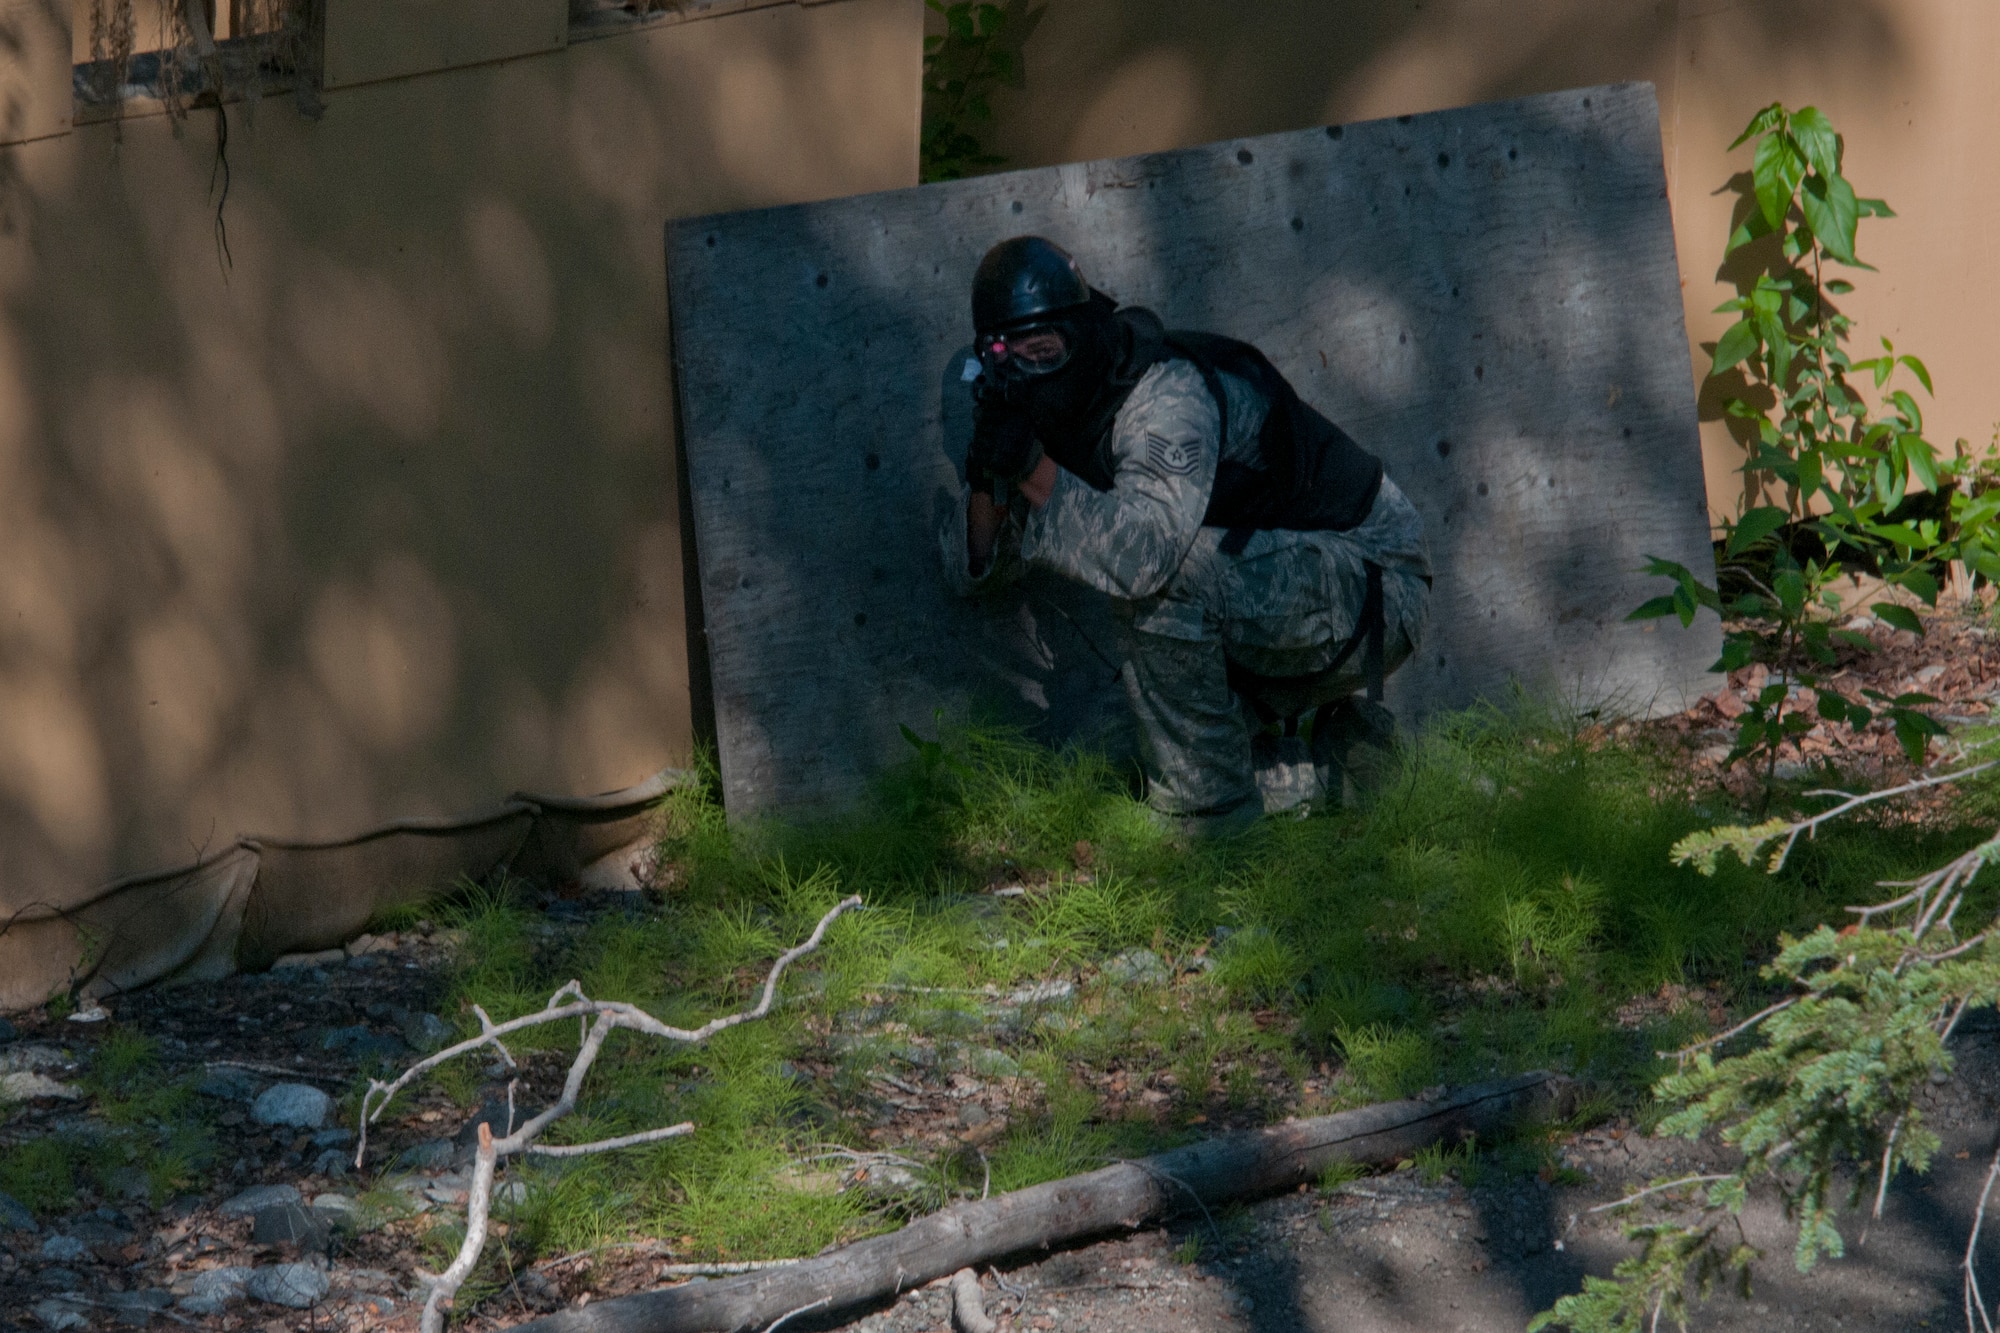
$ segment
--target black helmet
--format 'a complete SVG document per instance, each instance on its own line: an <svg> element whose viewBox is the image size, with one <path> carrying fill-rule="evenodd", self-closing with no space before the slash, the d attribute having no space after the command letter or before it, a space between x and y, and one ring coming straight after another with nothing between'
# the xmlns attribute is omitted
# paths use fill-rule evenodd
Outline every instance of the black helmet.
<svg viewBox="0 0 2000 1333"><path fill-rule="evenodd" d="M1090 304L1093 295L1073 257L1052 242L1036 236L1020 236L999 243L986 253L974 277L972 299L975 332L987 333Z"/></svg>

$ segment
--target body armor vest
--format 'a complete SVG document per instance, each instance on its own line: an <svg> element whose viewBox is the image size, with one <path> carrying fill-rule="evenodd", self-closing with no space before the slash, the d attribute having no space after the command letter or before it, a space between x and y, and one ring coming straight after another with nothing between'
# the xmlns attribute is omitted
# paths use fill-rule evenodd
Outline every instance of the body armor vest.
<svg viewBox="0 0 2000 1333"><path fill-rule="evenodd" d="M1194 364L1218 409L1222 424L1221 457L1203 524L1232 530L1227 546L1239 551L1255 530L1345 531L1366 520L1380 487L1384 466L1339 427L1309 405L1256 347L1235 339L1194 331L1165 331L1149 311L1130 309L1118 312L1130 335L1127 352L1114 374L1114 384L1123 390L1093 411L1087 441L1043 440L1046 451L1060 464L1098 490L1110 490L1114 479L1111 432L1116 413L1147 368L1176 356ZM1225 373L1253 386L1269 407L1258 436L1255 464L1229 460L1231 447Z"/></svg>

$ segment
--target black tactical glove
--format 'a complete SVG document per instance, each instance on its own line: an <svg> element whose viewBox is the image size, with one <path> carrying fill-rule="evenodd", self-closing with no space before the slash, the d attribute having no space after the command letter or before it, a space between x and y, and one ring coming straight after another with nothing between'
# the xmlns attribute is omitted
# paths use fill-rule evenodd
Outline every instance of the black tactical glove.
<svg viewBox="0 0 2000 1333"><path fill-rule="evenodd" d="M997 395L982 394L977 398L972 436L967 458L967 480L975 491L987 491L1002 505L1006 500L1006 491L1027 477L1041 461L1042 452L1035 440L1032 422L1025 409L1007 403Z"/></svg>

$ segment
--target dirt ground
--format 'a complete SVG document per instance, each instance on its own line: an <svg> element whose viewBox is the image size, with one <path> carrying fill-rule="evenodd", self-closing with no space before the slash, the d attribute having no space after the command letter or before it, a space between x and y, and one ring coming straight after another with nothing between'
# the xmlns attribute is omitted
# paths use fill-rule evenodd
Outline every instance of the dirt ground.
<svg viewBox="0 0 2000 1333"><path fill-rule="evenodd" d="M1218 1224L1224 1244L1198 1219L1045 1257L1023 1256L984 1276L987 1306L1004 1328L1091 1333L1474 1333L1524 1328L1530 1317L1630 1253L1614 1217L1588 1211L1659 1175L1720 1165L1721 1156L1707 1149L1603 1127L1575 1137L1564 1149L1565 1163L1590 1175L1589 1184L1570 1187L1529 1180L1469 1189L1448 1180L1429 1186L1412 1169L1360 1180L1325 1196L1309 1192L1263 1201ZM1768 1199L1745 1215L1748 1238L1764 1252L1749 1301L1725 1290L1698 1310L1692 1326L1707 1333L1802 1330L1890 1333L1962 1327L1960 1260L1996 1140L1996 1105L2000 1105L2000 1031L1988 1026L1956 1042L1963 1078L1936 1090L1928 1109L1946 1144L1929 1177L1906 1177L1892 1189L1884 1218L1863 1233L1858 1219L1846 1224L1850 1253L1802 1277L1791 1264L1791 1230ZM857 1318L806 1326L863 1333L930 1333L950 1329L948 1292L934 1286ZM1990 1239L1980 1275L1989 1292L2000 1272ZM1196 1238L1205 1253L1187 1263L1183 1247Z"/></svg>

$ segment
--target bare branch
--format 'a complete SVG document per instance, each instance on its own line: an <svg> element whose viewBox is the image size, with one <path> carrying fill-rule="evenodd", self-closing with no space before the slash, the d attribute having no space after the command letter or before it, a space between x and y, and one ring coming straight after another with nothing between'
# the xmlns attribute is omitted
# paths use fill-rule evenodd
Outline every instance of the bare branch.
<svg viewBox="0 0 2000 1333"><path fill-rule="evenodd" d="M467 1232L458 1254L447 1270L430 1281L431 1288L421 1318L420 1333L443 1333L443 1305L454 1297L476 1265L486 1237L496 1162L495 1143L488 1125L482 1121L478 1127L478 1143L474 1174L469 1190Z"/></svg>
<svg viewBox="0 0 2000 1333"><path fill-rule="evenodd" d="M1684 1061L1702 1050L1717 1046L1750 1029L1765 1019L1793 1006L1799 998L1795 996L1769 1006L1722 1033L1702 1040L1673 1052L1658 1051L1659 1058L1671 1057Z"/></svg>
<svg viewBox="0 0 2000 1333"><path fill-rule="evenodd" d="M2000 1149L1997 1149L1982 1191L1962 1263L1964 1278L1964 1300L1969 1333L1994 1333L1994 1324L1986 1309L1976 1274L1975 1255L1990 1198L2000 1174ZM1979 1322L1976 1328L1973 1322L1975 1313Z"/></svg>
<svg viewBox="0 0 2000 1333"><path fill-rule="evenodd" d="M1597 1206L1587 1210L1590 1214L1619 1209L1630 1205L1648 1196L1693 1185L1722 1181L1732 1178L1727 1174L1702 1174L1689 1176L1647 1187L1627 1195L1618 1200Z"/></svg>
<svg viewBox="0 0 2000 1333"><path fill-rule="evenodd" d="M621 1027L666 1040L694 1044L734 1026L769 1014L779 979L790 964L819 946L832 922L845 912L865 906L859 897L848 897L824 914L807 940L782 954L769 969L756 1005L712 1020L695 1029L679 1029L628 1003L591 1000L575 980L558 989L541 1011L497 1024L476 1004L481 1034L420 1060L390 1082L372 1079L362 1101L356 1167L365 1161L368 1129L401 1090L424 1073L456 1057L491 1045L512 1067L519 1067L501 1039L514 1032L576 1017L582 1026L578 1049L557 1102L518 1126L514 1125L516 1079L509 1082L507 1133L496 1139L488 1122L478 1123L478 1149L469 1190L466 1238L451 1266L432 1279L421 1322L421 1333L443 1333L443 1312L475 1268L488 1232L496 1165L502 1159L523 1153L551 1157L577 1157L667 1140L693 1133L695 1126L689 1122L577 1145L544 1145L536 1141L552 1124L575 1110L584 1081L612 1031Z"/></svg>

